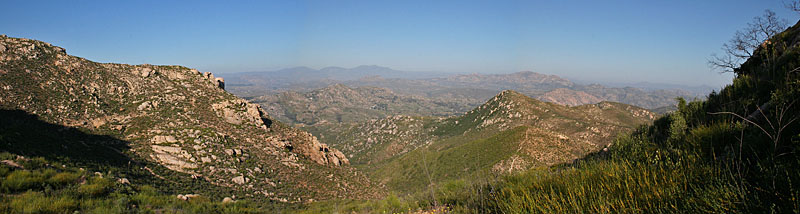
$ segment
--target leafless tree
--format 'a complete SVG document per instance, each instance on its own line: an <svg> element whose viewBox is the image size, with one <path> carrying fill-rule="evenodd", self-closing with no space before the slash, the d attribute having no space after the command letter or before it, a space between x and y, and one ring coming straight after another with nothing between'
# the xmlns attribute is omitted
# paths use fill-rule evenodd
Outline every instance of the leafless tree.
<svg viewBox="0 0 800 214"><path fill-rule="evenodd" d="M733 38L722 46L723 54L712 54L708 61L709 66L722 72L733 72L737 68L747 59L753 56L755 50L773 36L785 30L788 25L788 21L780 18L772 11L766 10L762 16L754 17L747 27L736 32Z"/></svg>
<svg viewBox="0 0 800 214"><path fill-rule="evenodd" d="M795 12L800 13L800 0L792 0L790 1L783 1L784 5L784 7Z"/></svg>

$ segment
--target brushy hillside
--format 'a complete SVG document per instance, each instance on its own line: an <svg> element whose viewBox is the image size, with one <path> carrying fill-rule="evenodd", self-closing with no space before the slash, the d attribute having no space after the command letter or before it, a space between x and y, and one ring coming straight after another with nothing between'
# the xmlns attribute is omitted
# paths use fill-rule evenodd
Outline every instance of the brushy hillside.
<svg viewBox="0 0 800 214"><path fill-rule="evenodd" d="M93 62L66 54L64 49L40 41L0 36L0 107L3 119L0 123L0 150L17 155L35 155L104 173L109 176L129 179L133 183L155 183L156 188L167 193L178 194L196 193L219 200L223 197L236 195L241 199L268 200L295 202L338 197L372 197L380 193L380 188L371 188L368 179L348 166L348 160L342 153L321 143L308 133L285 126L269 117L258 105L251 104L224 91L224 81L210 74L179 66L131 65ZM82 135L99 137L80 138Z"/></svg>
<svg viewBox="0 0 800 214"><path fill-rule="evenodd" d="M511 176L460 185L450 188L437 190L428 200L429 204L446 203L455 211L481 213L637 213L645 212L688 213L800 213L800 170L800 113L797 99L800 95L800 24L794 26L763 43L748 60L735 70L737 76L732 83L718 92L709 94L706 101L679 102L677 110L662 117L649 126L639 128L632 134L617 138L607 152L595 153L573 164L531 171Z"/></svg>
<svg viewBox="0 0 800 214"><path fill-rule="evenodd" d="M571 161L602 149L619 133L630 130L655 119L655 114L640 108L623 104L609 102L571 107L536 100L517 92L508 90L502 92L482 105L460 116L444 118L397 116L346 126L340 125L311 130L320 134L322 141L336 146L351 155L350 159L354 166L366 170L372 177L393 190L404 193L414 193L441 181L480 177L491 174L505 174L537 167L544 167Z"/></svg>
<svg viewBox="0 0 800 214"><path fill-rule="evenodd" d="M92 171L84 168L78 168L67 165L72 162L55 162L50 159L40 157L24 156L1 152L0 157L0 191L2 195L0 199L0 212L5 213L257 213L272 212L277 213L293 207L277 203L259 203L230 199L219 201L204 195L190 194L168 195L151 185L143 185L130 183L127 179L115 178L112 174Z"/></svg>
<svg viewBox="0 0 800 214"><path fill-rule="evenodd" d="M677 109L655 120L652 124L634 129L632 133L615 137L608 148L588 155L572 163L536 168L508 175L484 177L470 175L468 179L461 179L429 182L424 192L398 197L389 197L381 201L356 201L313 203L309 210L327 209L339 212L357 212L368 213L377 210L389 212L403 212L416 209L463 213L800 213L800 170L800 103L796 102L800 94L800 21L796 25L764 42L745 63L735 70L736 76L732 83L718 92L711 92L705 101L686 101L678 98ZM451 157L434 149L425 156L423 152L410 152L403 156L415 155L419 159L431 162ZM510 129L490 141L499 144L518 137L527 127ZM440 133L463 133L466 129L454 123ZM491 156L497 148L479 150L481 155ZM478 141L464 144L466 148L483 142ZM463 173L454 168L445 173ZM479 156L470 156L471 160L480 160ZM457 120L459 124L472 120ZM406 159L406 165L415 163Z"/></svg>

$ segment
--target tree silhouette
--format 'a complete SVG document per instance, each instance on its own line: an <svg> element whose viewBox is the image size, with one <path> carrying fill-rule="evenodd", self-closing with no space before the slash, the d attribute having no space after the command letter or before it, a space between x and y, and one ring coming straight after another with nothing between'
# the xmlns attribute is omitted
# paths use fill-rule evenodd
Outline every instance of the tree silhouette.
<svg viewBox="0 0 800 214"><path fill-rule="evenodd" d="M759 47L769 42L768 39L786 29L788 25L788 21L780 18L771 10L765 10L764 14L754 18L745 28L738 31L734 34L734 37L722 46L723 54L719 55L714 52L708 60L709 66L722 72L733 72L747 59L753 56L755 50ZM800 10L800 2L795 4Z"/></svg>

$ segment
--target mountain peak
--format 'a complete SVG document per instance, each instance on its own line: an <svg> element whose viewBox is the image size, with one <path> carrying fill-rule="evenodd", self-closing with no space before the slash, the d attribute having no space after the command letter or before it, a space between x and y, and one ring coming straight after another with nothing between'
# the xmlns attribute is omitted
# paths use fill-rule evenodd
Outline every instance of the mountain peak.
<svg viewBox="0 0 800 214"><path fill-rule="evenodd" d="M528 75L537 74L541 74L536 72L530 71L519 71L514 73L515 74L521 74Z"/></svg>
<svg viewBox="0 0 800 214"><path fill-rule="evenodd" d="M324 88L323 90L351 90L353 89L345 85L340 83L336 83L336 84L329 85L329 86Z"/></svg>
<svg viewBox="0 0 800 214"><path fill-rule="evenodd" d="M340 71L347 70L346 68L335 66L328 66L330 67L325 67L319 70L322 71Z"/></svg>
<svg viewBox="0 0 800 214"><path fill-rule="evenodd" d="M516 112L520 109L521 105L528 105L525 103L537 102L538 100L533 99L523 94L513 90L503 90L495 96L486 101L485 103L469 112L465 115L484 115L480 118L485 118L496 113L503 112L503 114L507 114L512 112Z"/></svg>
<svg viewBox="0 0 800 214"><path fill-rule="evenodd" d="M353 69L384 69L391 70L391 68L375 65L362 65L352 68Z"/></svg>
<svg viewBox="0 0 800 214"><path fill-rule="evenodd" d="M517 91L508 89L509 90L504 90L499 93L494 97L493 96L492 100L526 100L533 99Z"/></svg>

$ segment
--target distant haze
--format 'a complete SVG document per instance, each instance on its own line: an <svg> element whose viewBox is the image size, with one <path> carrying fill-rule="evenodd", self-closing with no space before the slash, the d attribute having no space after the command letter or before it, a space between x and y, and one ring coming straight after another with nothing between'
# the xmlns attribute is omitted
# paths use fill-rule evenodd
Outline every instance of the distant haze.
<svg viewBox="0 0 800 214"><path fill-rule="evenodd" d="M275 70L300 66L307 66L317 69L332 66L352 68L361 65L378 65L406 71L426 71L472 73L506 73L529 71L557 75L575 80L605 82L648 82L719 87L730 82L732 75L721 75L710 70L705 60L735 33L767 8L773 10L791 23L797 22L798 16L783 8L780 1L573 1L568 4L561 1L392 1L295 1L253 2L101 1L62 1L44 2L11 0L3 2L3 11L0 15L0 34L41 40L64 46L71 54L97 61L137 64L177 64L217 73Z"/></svg>

